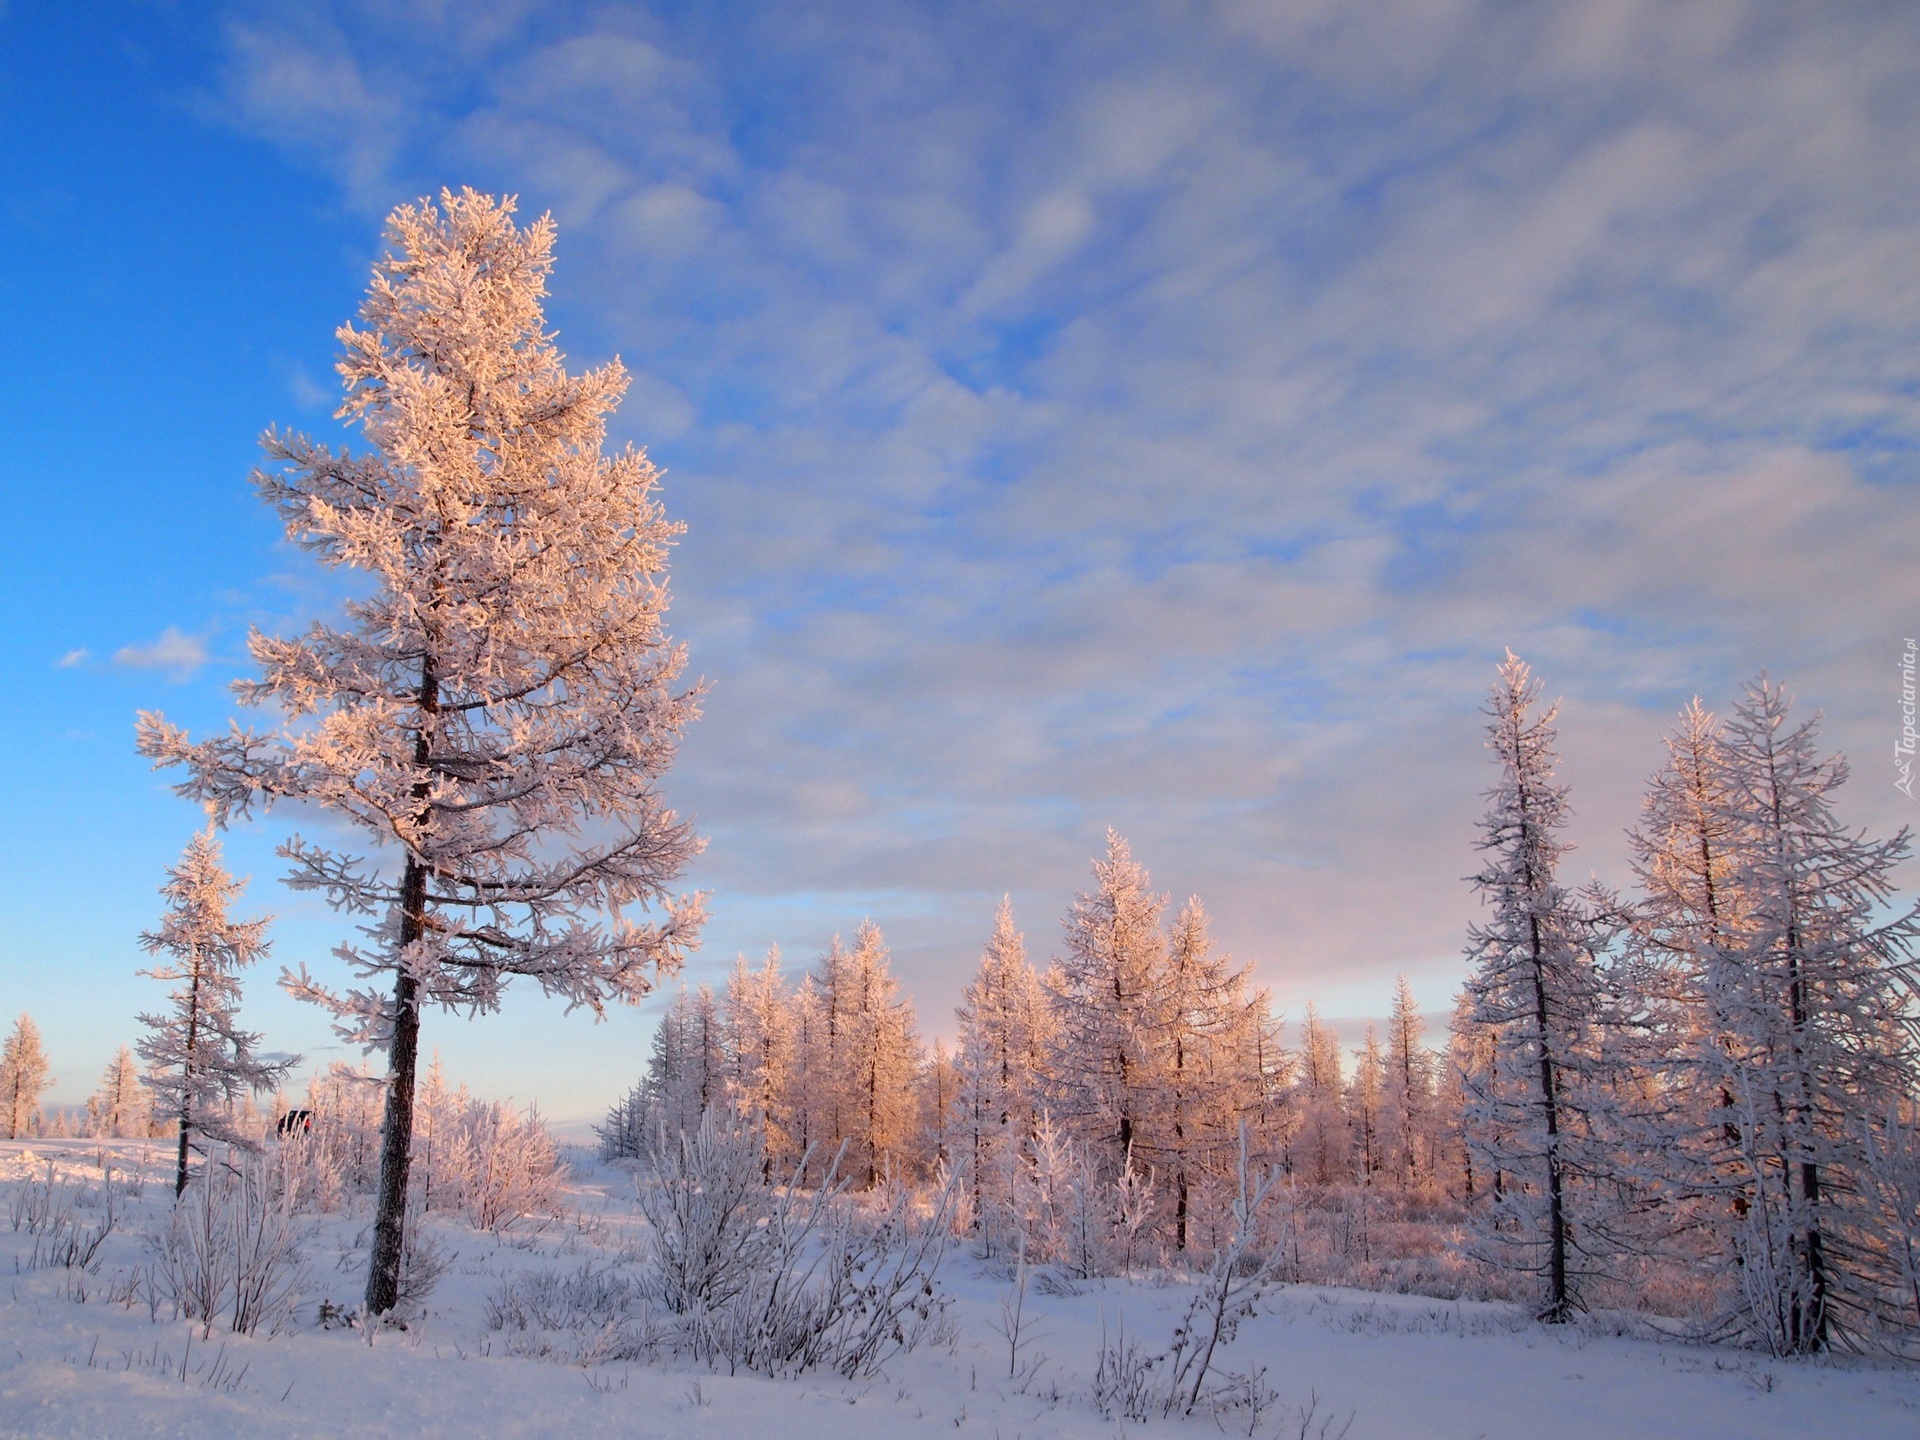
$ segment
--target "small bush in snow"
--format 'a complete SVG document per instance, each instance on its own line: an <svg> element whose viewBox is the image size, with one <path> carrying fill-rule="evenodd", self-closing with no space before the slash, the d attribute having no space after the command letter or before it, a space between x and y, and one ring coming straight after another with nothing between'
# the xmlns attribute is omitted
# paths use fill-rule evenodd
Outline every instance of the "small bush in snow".
<svg viewBox="0 0 1920 1440"><path fill-rule="evenodd" d="M653 1227L647 1283L670 1313L678 1346L706 1363L785 1377L822 1367L851 1378L873 1374L891 1355L913 1348L936 1329L946 1308L933 1283L948 1240L959 1186L951 1178L926 1214L919 1214L910 1192L899 1188L877 1213L863 1215L848 1201L835 1157L819 1187L809 1192L798 1185L812 1157L801 1156L785 1186L766 1186L760 1136L709 1111L692 1133L655 1134L649 1177L641 1184L641 1206Z"/></svg>
<svg viewBox="0 0 1920 1440"><path fill-rule="evenodd" d="M571 1272L539 1270L512 1276L486 1302L485 1321L489 1328L506 1333L509 1350L516 1354L559 1358L578 1364L649 1358L658 1348L661 1336L640 1284L613 1270L588 1263Z"/></svg>
<svg viewBox="0 0 1920 1440"><path fill-rule="evenodd" d="M9 1205L13 1228L33 1235L35 1243L25 1263L28 1269L52 1268L79 1269L93 1274L99 1269L101 1247L117 1226L112 1178L109 1173L96 1198L82 1185L58 1179L51 1161L44 1179L29 1178L14 1194ZM84 1224L77 1211L94 1207L95 1200L103 1200L98 1223Z"/></svg>
<svg viewBox="0 0 1920 1440"><path fill-rule="evenodd" d="M306 1279L301 1247L303 1237L284 1188L277 1184L264 1157L229 1151L212 1155L148 1240L153 1259L151 1279L157 1297L170 1303L179 1317L200 1322L204 1338L221 1322L234 1332L251 1335L264 1326L272 1333L288 1325Z"/></svg>
<svg viewBox="0 0 1920 1440"><path fill-rule="evenodd" d="M1245 1374L1221 1371L1216 1364L1219 1349L1234 1339L1241 1321L1250 1317L1279 1265L1279 1254L1258 1248L1259 1215L1280 1178L1275 1172L1255 1181L1249 1174L1246 1136L1242 1130L1237 1175L1237 1191L1231 1205L1232 1232L1217 1250L1164 1350L1150 1352L1121 1328L1111 1341L1103 1334L1093 1393L1095 1404L1105 1414L1139 1421L1193 1413L1204 1406L1215 1412L1236 1408L1266 1409L1275 1399L1259 1371Z"/></svg>

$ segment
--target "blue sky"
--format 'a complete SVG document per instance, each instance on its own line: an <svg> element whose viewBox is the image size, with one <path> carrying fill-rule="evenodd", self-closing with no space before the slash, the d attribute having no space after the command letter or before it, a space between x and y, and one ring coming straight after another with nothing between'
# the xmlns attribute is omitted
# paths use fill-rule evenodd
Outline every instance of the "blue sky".
<svg viewBox="0 0 1920 1440"><path fill-rule="evenodd" d="M675 627L714 689L668 788L712 842L693 879L715 895L700 979L775 941L796 965L870 913L939 1034L1005 891L1040 958L1111 823L1170 892L1196 891L1287 1012L1375 1013L1402 969L1437 1011L1457 983L1485 761L1475 708L1509 644L1561 695L1579 867L1624 880L1622 834L1671 714L1695 691L1718 706L1762 666L1787 681L1856 764L1845 816L1884 833L1912 817L1891 783L1898 654L1920 622L1920 9L1886 5L1349 3L1108 5L13 4L0 11L1 483L10 522L0 647L8 683L0 1007L41 1021L66 1101L81 1098L158 988L133 976L162 875L197 819L131 751L133 711L156 706L200 729L225 722L248 627L289 628L338 603L341 582L288 550L244 481L268 423L331 431L333 329L356 308L388 208L451 183L513 192L561 224L551 319L577 365L621 354L636 380L616 427L667 469L666 502L691 528L675 560ZM638 1068L649 1016L564 1020L530 993L491 1019L430 1023L453 1074L573 1120L595 1112ZM230 837L253 906L279 915L279 959L325 971L342 922L277 885L280 817ZM248 1013L276 1046L334 1059L323 1020L272 990L261 974Z"/></svg>

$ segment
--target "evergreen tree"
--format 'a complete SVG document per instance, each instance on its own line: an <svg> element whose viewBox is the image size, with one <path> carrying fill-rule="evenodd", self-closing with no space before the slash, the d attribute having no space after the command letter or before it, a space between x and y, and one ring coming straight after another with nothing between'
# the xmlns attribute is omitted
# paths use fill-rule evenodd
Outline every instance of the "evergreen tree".
<svg viewBox="0 0 1920 1440"><path fill-rule="evenodd" d="M789 1007L793 1060L783 1108L793 1153L808 1157L807 1178L817 1178L833 1160L838 1146L837 1130L830 1144L828 1133L836 1121L839 1077L833 1073L825 1003L815 976L807 973L794 989Z"/></svg>
<svg viewBox="0 0 1920 1440"><path fill-rule="evenodd" d="M1448 1030L1448 1045L1436 1099L1435 1145L1437 1154L1444 1157L1449 1192L1470 1208L1487 1189L1486 1172L1475 1173L1473 1148L1467 1141L1468 1096L1490 1086L1493 1066L1494 1038L1491 1030L1476 1021L1474 998L1464 985L1457 995Z"/></svg>
<svg viewBox="0 0 1920 1440"><path fill-rule="evenodd" d="M1423 1045L1424 1021L1405 974L1398 976L1388 1024L1382 1111L1382 1145L1386 1165L1396 1185L1403 1190L1414 1188L1427 1178L1432 1142L1429 1130L1433 1100L1433 1059Z"/></svg>
<svg viewBox="0 0 1920 1440"><path fill-rule="evenodd" d="M722 1015L710 986L703 984L691 991L682 985L656 1028L641 1093L647 1133L662 1129L670 1134L696 1131L708 1108L730 1105L729 1066Z"/></svg>
<svg viewBox="0 0 1920 1440"><path fill-rule="evenodd" d="M1320 1020L1316 1006L1309 1001L1304 1010L1295 1077L1296 1102L1299 1124L1294 1156L1298 1173L1323 1186L1346 1179L1348 1171L1350 1134L1344 1102L1338 1038L1334 1031Z"/></svg>
<svg viewBox="0 0 1920 1440"><path fill-rule="evenodd" d="M352 1040L386 1050L389 1070L380 1180L366 1301L377 1315L397 1300L422 1005L491 1012L516 975L577 1008L639 999L696 938L703 905L667 893L699 843L659 798L658 783L696 709L697 693L675 688L685 657L664 635L666 551L678 533L653 495L658 472L635 450L604 458L605 423L628 383L619 363L568 376L541 314L555 231L549 218L518 229L513 204L469 191L396 209L388 224L396 251L377 265L359 326L343 327L344 416L362 427L372 450L355 456L271 431L264 442L274 468L255 477L296 543L372 582L343 629L318 624L302 639L252 639L261 676L238 687L243 702L274 706L280 726L196 743L154 714L141 719L141 749L159 763L187 766L186 795L210 802L221 824L259 804L288 801L329 810L366 837L359 854L296 837L286 844L294 887L319 890L340 909L377 918L369 942L341 950L358 975L388 987L333 994L301 974L296 992L330 1007ZM664 922L642 925L627 910L663 903ZM391 870L370 857L390 844L400 859Z"/></svg>
<svg viewBox="0 0 1920 1440"><path fill-rule="evenodd" d="M1566 846L1558 835L1567 818L1566 788L1555 783L1555 706L1536 714L1542 686L1509 651L1488 704L1490 747L1502 768L1478 846L1488 858L1474 881L1493 912L1490 922L1469 931L1471 1025L1483 1028L1492 1043L1489 1065L1466 1072L1466 1140L1491 1186L1491 1204L1475 1212L1483 1251L1495 1264L1539 1274L1544 1281L1543 1320L1565 1321L1575 1308L1577 1275L1569 1259L1586 1236L1574 1233L1572 1189L1585 1147L1588 1094L1583 1059L1592 1044L1599 992L1591 921L1556 878Z"/></svg>
<svg viewBox="0 0 1920 1440"><path fill-rule="evenodd" d="M1159 1093L1135 1152L1144 1164L1156 1168L1172 1196L1175 1247L1187 1250L1197 1187L1226 1175L1237 1156L1238 1134L1257 1084L1258 1017L1245 968L1235 968L1228 956L1214 952L1205 909L1198 896L1192 896L1170 925L1165 948L1164 1026L1159 1037Z"/></svg>
<svg viewBox="0 0 1920 1440"><path fill-rule="evenodd" d="M1357 1154L1359 1178L1363 1184L1371 1185L1387 1160L1383 1134L1384 1097L1387 1089L1386 1054L1380 1044L1375 1026L1368 1024L1363 1046L1354 1052L1355 1068L1349 1086L1347 1106Z"/></svg>
<svg viewBox="0 0 1920 1440"><path fill-rule="evenodd" d="M881 931L869 920L863 922L847 955L838 1013L837 1061L849 1081L847 1173L864 1175L869 1188L910 1159L916 1127L915 1081L921 1062L912 1009L890 972L888 952Z"/></svg>
<svg viewBox="0 0 1920 1440"><path fill-rule="evenodd" d="M1874 1125L1912 1105L1920 1078L1911 1014L1920 908L1886 915L1894 869L1909 853L1907 832L1880 842L1846 831L1832 813L1832 796L1847 777L1845 761L1816 753L1817 718L1793 725L1784 689L1761 678L1750 685L1723 732L1714 736L1696 710L1684 717L1667 772L1657 781L1634 849L1648 896L1636 938L1666 961L1670 990L1670 1127L1660 1147L1682 1194L1704 1201L1697 1212L1739 1277L1731 1323L1781 1353L1826 1349L1838 1334L1857 1344L1906 1318L1901 1259L1912 1235L1890 1233L1871 1203Z"/></svg>
<svg viewBox="0 0 1920 1440"><path fill-rule="evenodd" d="M22 1013L0 1052L0 1094L6 1106L7 1139L17 1139L35 1132L41 1118L40 1097L53 1082L48 1059L43 1050L38 1029L29 1015Z"/></svg>
<svg viewBox="0 0 1920 1440"><path fill-rule="evenodd" d="M273 1089L299 1060L265 1061L255 1053L261 1036L239 1028L240 972L267 954L266 919L239 922L228 919L228 907L244 886L225 871L212 826L194 836L160 892L168 903L158 930L142 933L142 946L151 954L165 954L170 960L142 973L160 981L179 981L167 1013L143 1013L139 1018L149 1032L138 1044L139 1055L149 1063L155 1107L177 1125L175 1195L185 1192L193 1136L245 1146L251 1143L229 1118L229 1109L245 1095Z"/></svg>
<svg viewBox="0 0 1920 1440"><path fill-rule="evenodd" d="M87 1103L89 1134L102 1138L145 1137L148 1133L152 1103L130 1049L124 1045L119 1048L103 1074L99 1088Z"/></svg>
<svg viewBox="0 0 1920 1440"><path fill-rule="evenodd" d="M960 1078L957 1064L940 1039L936 1038L931 1055L918 1078L920 1153L930 1173L938 1176L945 1173L955 1160L955 1142L958 1137Z"/></svg>
<svg viewBox="0 0 1920 1440"><path fill-rule="evenodd" d="M855 995L850 955L836 933L810 978L809 996L815 1007L805 1027L809 1042L799 1078L820 1174L838 1158L842 1175L847 1173L858 1163L848 1152L853 1144L860 1101L858 1080L849 1052Z"/></svg>
<svg viewBox="0 0 1920 1440"><path fill-rule="evenodd" d="M724 999L730 1069L730 1086L735 1107L764 1137L763 1178L770 1180L776 1168L790 1163L797 1152L792 1136L789 1097L794 1059L793 1017L779 969L779 947L770 948L763 967L751 970L742 954L729 978Z"/></svg>
<svg viewBox="0 0 1920 1440"><path fill-rule="evenodd" d="M1159 924L1166 898L1151 894L1147 872L1133 860L1126 841L1109 829L1107 858L1094 864L1096 889L1078 895L1066 922L1066 952L1049 978L1057 1031L1051 1086L1057 1119L1099 1156L1103 1174L1118 1176L1124 1169L1161 1093L1165 1032L1168 1027L1165 943Z"/></svg>
<svg viewBox="0 0 1920 1440"><path fill-rule="evenodd" d="M1012 1175L1011 1157L1034 1138L1043 1108L1055 1022L1040 980L1025 956L1024 938L1014 927L1010 897L1003 897L975 976L958 1007L959 1039L955 1062L958 1087L953 1125L970 1181L976 1225L986 1218L988 1204L1010 1202L1003 1179Z"/></svg>

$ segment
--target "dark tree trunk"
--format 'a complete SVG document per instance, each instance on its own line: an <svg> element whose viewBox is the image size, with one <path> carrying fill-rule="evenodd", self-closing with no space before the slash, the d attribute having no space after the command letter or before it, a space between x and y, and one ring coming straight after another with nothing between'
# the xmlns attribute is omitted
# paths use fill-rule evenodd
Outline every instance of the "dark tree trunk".
<svg viewBox="0 0 1920 1440"><path fill-rule="evenodd" d="M1549 1208L1549 1297L1540 1318L1552 1324L1570 1319L1571 1309L1567 1292L1566 1235L1560 1150L1557 1085L1549 1041L1549 1021L1538 916L1530 919L1533 954L1533 985L1539 1040L1539 1071L1546 1132L1546 1161Z"/></svg>
<svg viewBox="0 0 1920 1440"><path fill-rule="evenodd" d="M381 1163L376 1218L366 1300L369 1312L378 1315L391 1310L398 1300L412 1140L419 1029L418 982L404 971L396 977L392 1036L389 1054L389 1078L382 1131ZM414 907L416 895L424 906L425 869L410 858L404 878L402 945L418 940L423 929Z"/></svg>
<svg viewBox="0 0 1920 1440"><path fill-rule="evenodd" d="M382 1132L381 1165L374 1236L366 1294L367 1310L375 1316L390 1311L399 1299L411 1151L419 1029L418 981L403 966L396 975L389 1059L389 1078ZM400 946L403 951L426 936L426 866L417 853L408 853L402 880ZM415 743L415 763L421 773L412 790L424 822L431 785L425 770L430 756L432 716L437 712L437 682L430 661L424 669L420 695L421 716Z"/></svg>
<svg viewBox="0 0 1920 1440"><path fill-rule="evenodd" d="M190 1142L193 1058L197 1045L198 1013L198 991L200 980L200 961L197 952L192 961L192 974L190 983L187 1034L183 1067L175 1188L176 1198L182 1196L188 1182Z"/></svg>

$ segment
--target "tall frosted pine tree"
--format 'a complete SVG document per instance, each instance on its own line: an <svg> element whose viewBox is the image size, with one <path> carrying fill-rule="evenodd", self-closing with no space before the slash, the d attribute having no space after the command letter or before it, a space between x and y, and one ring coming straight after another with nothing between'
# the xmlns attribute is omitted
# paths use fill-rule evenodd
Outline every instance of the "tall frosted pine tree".
<svg viewBox="0 0 1920 1440"><path fill-rule="evenodd" d="M849 1086L845 1133L850 1141L846 1162L847 1173L863 1175L869 1189L911 1155L916 1117L914 1082L922 1061L911 1004L902 997L891 971L884 936L868 919L860 925L846 963L838 1013L837 1062Z"/></svg>
<svg viewBox="0 0 1920 1440"><path fill-rule="evenodd" d="M142 933L141 944L149 953L169 957L146 975L158 980L179 982L166 1013L143 1013L139 1018L149 1032L136 1048L148 1065L155 1112L177 1126L175 1194L185 1191L193 1136L245 1144L227 1121L231 1105L245 1094L272 1089L298 1059L269 1062L255 1054L261 1036L239 1028L240 972L267 955L266 920L236 921L229 918L229 907L244 886L223 868L219 844L211 826L194 836L160 892L168 903L158 930Z"/></svg>
<svg viewBox="0 0 1920 1440"><path fill-rule="evenodd" d="M256 484L300 546L363 577L344 626L318 624L300 638L252 637L259 676L236 687L243 702L272 708L276 724L197 742L155 714L141 719L143 753L190 772L180 791L210 804L220 824L280 800L330 811L362 845L290 839L291 883L372 922L337 953L366 984L343 994L294 976L295 991L331 1008L344 1036L387 1052L388 1074L377 1208L366 1299L375 1314L397 1301L421 1012L426 1005L491 1012L515 976L596 1015L611 1001L635 1001L696 942L703 904L668 892L699 843L662 801L657 785L697 707L697 692L679 686L685 654L665 636L667 550L679 532L654 496L658 473L637 450L603 456L606 420L628 384L619 362L569 376L541 313L556 232L549 217L519 228L512 203L468 190L396 209L388 222L393 252L376 266L359 325L342 327L343 419L359 426L370 448L355 454L270 431Z"/></svg>
<svg viewBox="0 0 1920 1440"><path fill-rule="evenodd" d="M1126 840L1110 829L1106 859L1094 862L1095 889L1078 895L1065 922L1065 953L1048 978L1057 1025L1051 1090L1059 1117L1074 1136L1094 1148L1106 1173L1117 1175L1131 1162L1135 1144L1148 1138L1161 1094L1164 1042L1169 1020L1166 975L1166 942L1159 923L1167 900L1150 892L1147 871L1133 860Z"/></svg>
<svg viewBox="0 0 1920 1440"><path fill-rule="evenodd" d="M1696 705L1671 743L1672 764L1656 781L1634 848L1647 895L1637 939L1665 963L1669 1066L1660 1092L1672 1099L1656 1148L1733 1284L1727 1324L1782 1354L1821 1350L1840 1338L1857 1345L1913 1324L1909 1282L1913 1216L1893 1225L1872 1203L1875 1124L1911 1108L1920 1077L1912 1019L1920 909L1891 910L1893 870L1909 853L1907 833L1877 842L1846 830L1834 816L1831 797L1848 776L1844 760L1817 754L1817 718L1793 724L1783 689L1762 677L1751 684L1720 732Z"/></svg>
<svg viewBox="0 0 1920 1440"><path fill-rule="evenodd" d="M1469 931L1466 1025L1487 1037L1487 1064L1463 1072L1465 1140L1485 1190L1474 1215L1481 1254L1500 1267L1537 1274L1543 1283L1542 1320L1565 1321L1577 1305L1578 1251L1589 1235L1575 1227L1575 1184L1586 1145L1586 1068L1599 1001L1598 977L1590 947L1591 923L1556 877L1566 845L1558 836L1568 817L1565 787L1556 783L1556 705L1540 712L1541 686L1525 664L1508 651L1486 710L1490 720L1488 745L1501 766L1478 845L1486 859L1474 881L1492 917Z"/></svg>
<svg viewBox="0 0 1920 1440"><path fill-rule="evenodd" d="M1053 1019L1041 981L1026 957L1023 935L1014 926L1010 897L1003 897L975 976L958 1007L959 1041L955 1059L958 1076L956 1107L957 1145L969 1176L976 1225L983 1223L989 1204L1009 1201L1008 1184L1013 1174L1013 1156L1035 1136L1043 1111Z"/></svg>

